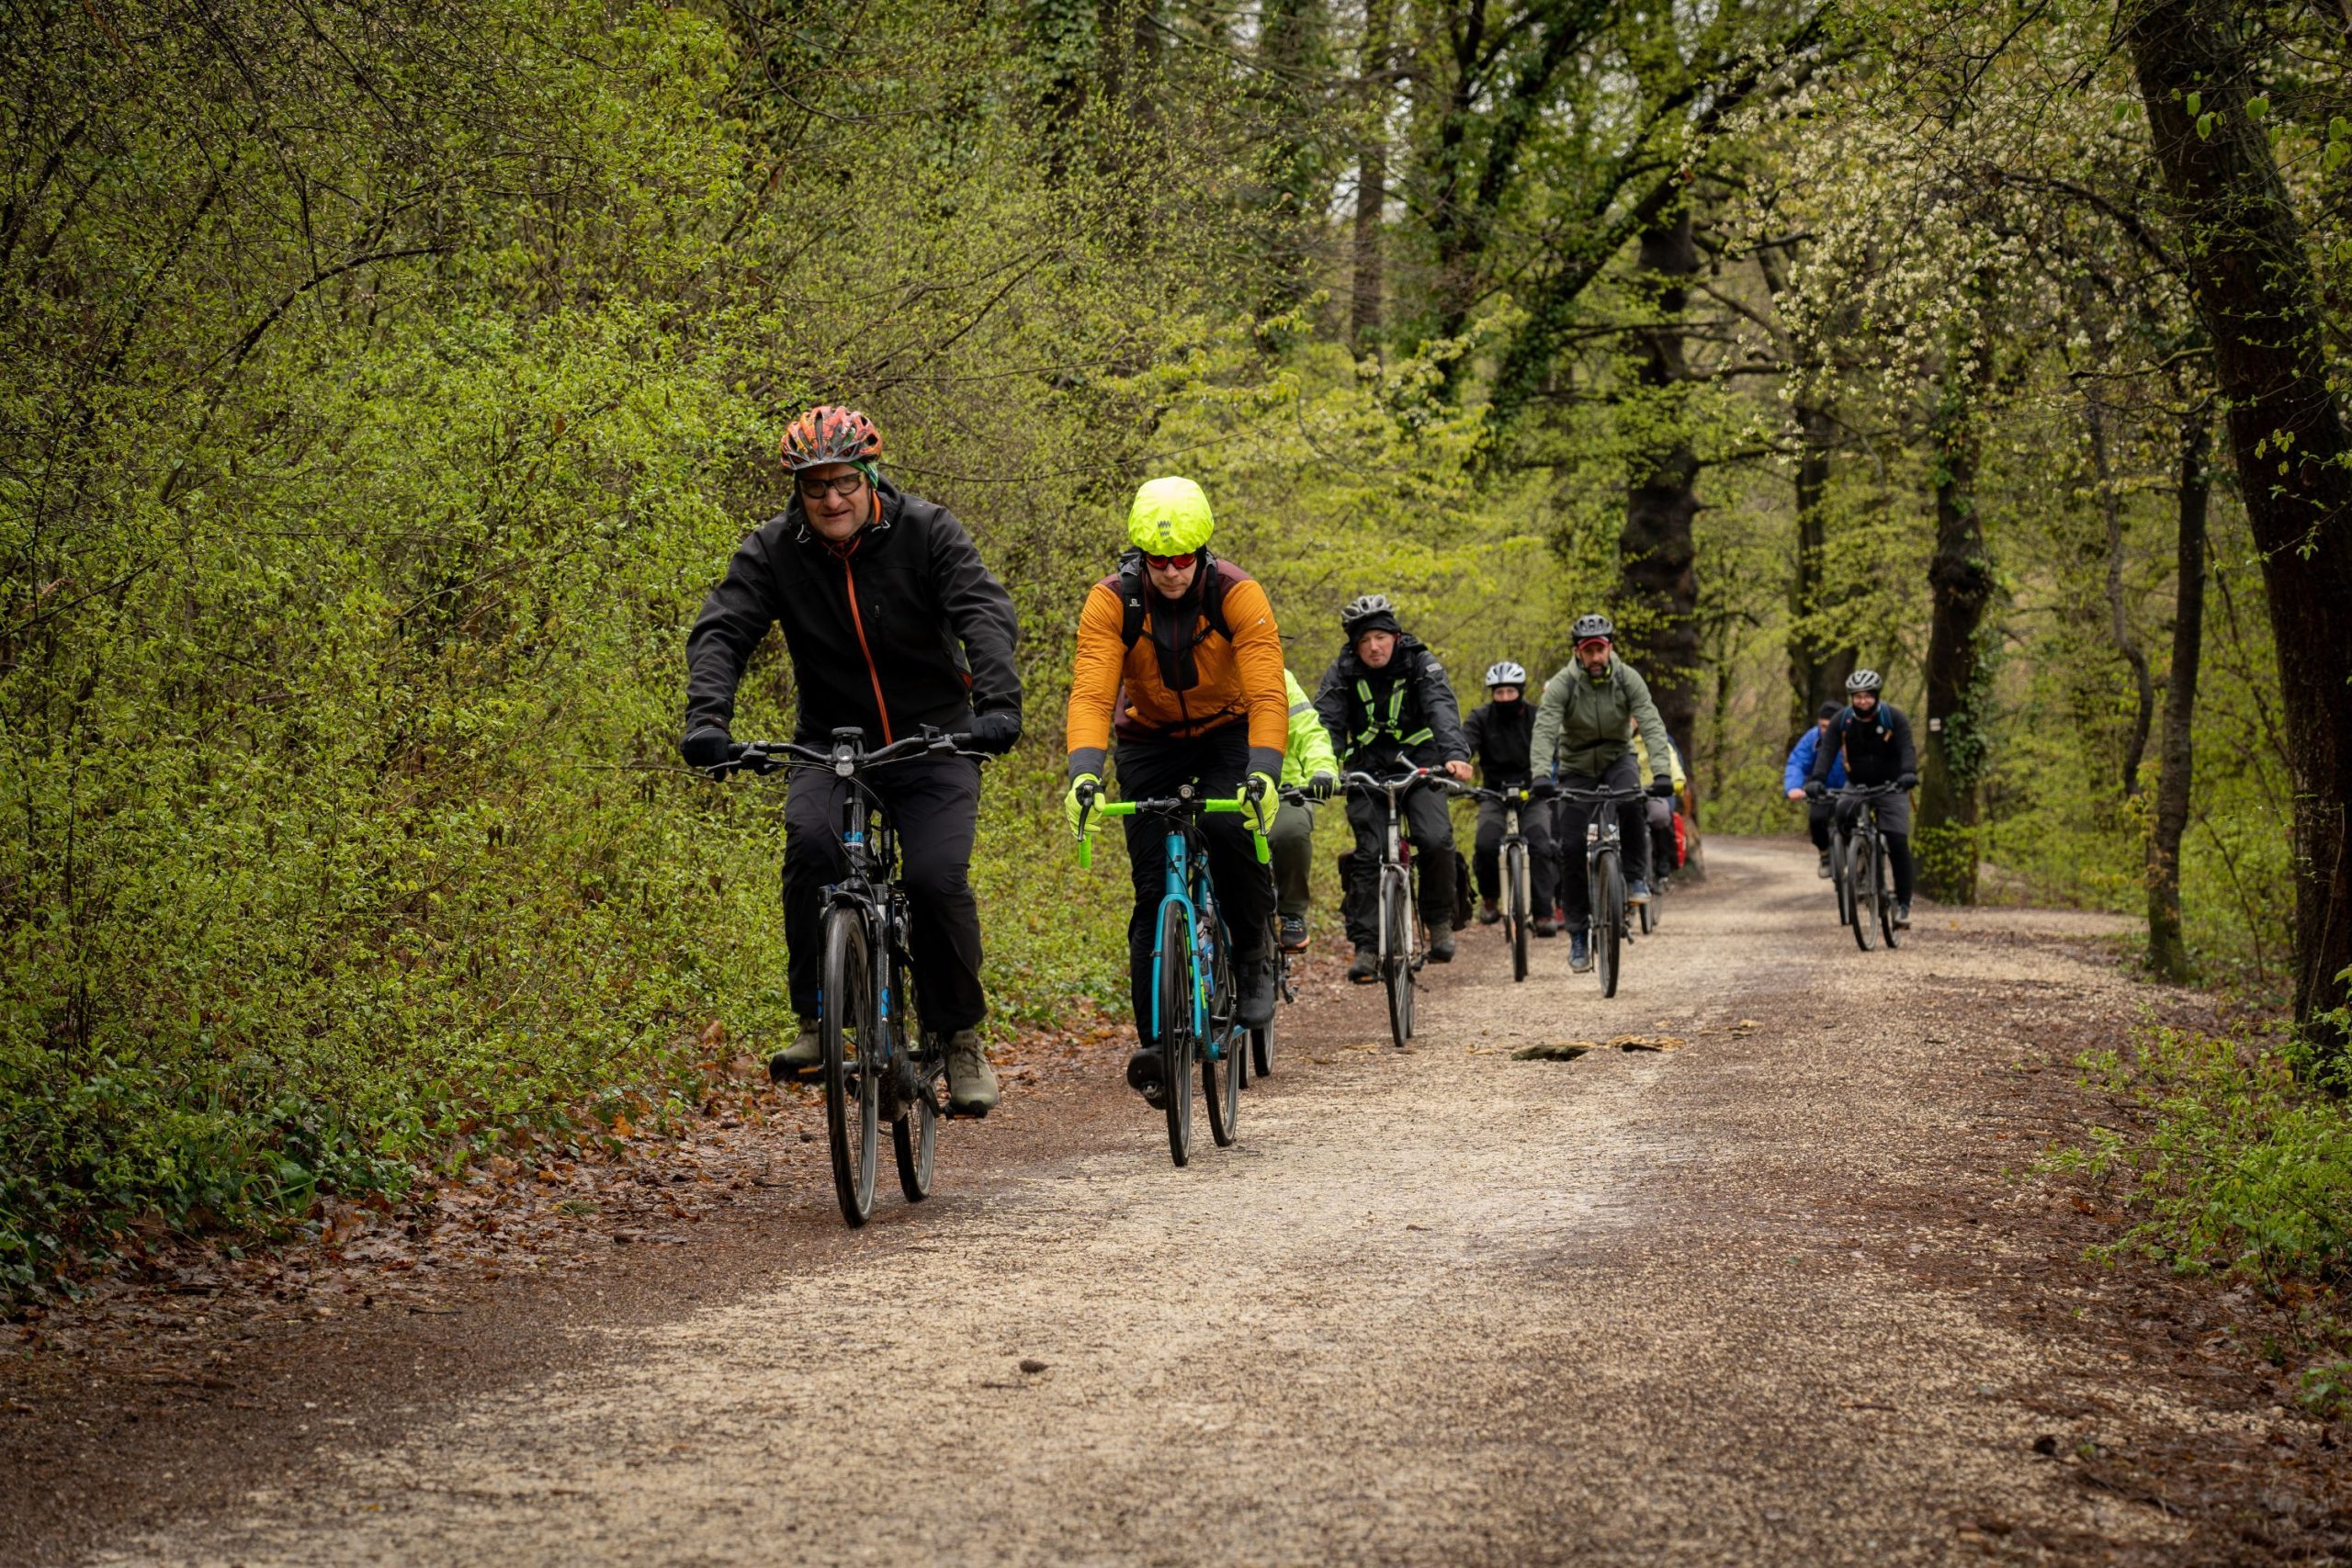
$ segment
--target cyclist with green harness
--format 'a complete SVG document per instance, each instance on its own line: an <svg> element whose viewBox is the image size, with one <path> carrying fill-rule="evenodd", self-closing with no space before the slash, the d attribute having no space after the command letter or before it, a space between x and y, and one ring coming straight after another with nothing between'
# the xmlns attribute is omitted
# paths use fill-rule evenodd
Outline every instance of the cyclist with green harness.
<svg viewBox="0 0 2352 1568"><path fill-rule="evenodd" d="M1129 543L1117 572L1092 585L1082 609L1066 721L1069 787L1063 805L1073 833L1085 834L1115 738L1118 785L1128 800L1173 797L1182 786L1247 802L1247 813L1204 818L1201 826L1216 898L1227 921L1243 1024L1261 1029L1272 1021L1275 983L1268 943L1276 894L1251 837L1272 827L1288 734L1282 648L1270 603L1261 583L1206 549L1215 525L1207 497L1190 479L1168 476L1142 485L1128 514ZM1156 1108L1165 1103L1164 1064L1153 1027L1152 952L1165 886L1164 824L1131 816L1125 826L1136 899L1129 927L1131 995L1139 1043L1126 1067L1128 1082Z"/></svg>
<svg viewBox="0 0 2352 1568"><path fill-rule="evenodd" d="M1639 774L1630 738L1637 727L1650 759L1669 756L1668 735L1644 679L1613 650L1613 624L1598 614L1580 616L1572 626L1575 657L1545 683L1531 741L1531 762L1538 775L1578 790L1633 790L1639 786ZM1571 939L1570 967L1579 973L1589 967L1589 890L1582 863L1591 806L1564 800L1560 824L1560 889ZM1636 798L1617 807L1630 901L1638 903L1648 899L1649 837L1645 801ZM1649 784L1649 795L1670 799L1674 789L1669 774L1657 771Z"/></svg>
<svg viewBox="0 0 2352 1568"><path fill-rule="evenodd" d="M1307 945L1306 923L1315 804L1327 800L1335 790L1340 768L1329 737L1315 708L1295 676L1285 668L1283 677L1288 702L1288 739L1280 781L1285 792L1304 792L1306 801L1283 800L1268 836L1275 887L1280 945L1285 952L1304 952Z"/></svg>
<svg viewBox="0 0 2352 1568"><path fill-rule="evenodd" d="M1388 597L1374 592L1352 600L1341 612L1344 648L1319 682L1315 706L1347 770L1389 778L1416 768L1432 769L1465 782L1472 774L1456 699L1442 664L1418 638L1405 633ZM1444 964L1454 956L1455 855L1446 795L1439 789L1417 787L1404 796L1405 827L1419 859L1420 913L1430 933L1428 959ZM1347 976L1353 983L1371 984L1378 970L1377 880L1385 840L1385 805L1366 795L1353 795L1347 808L1355 840L1344 909L1354 955Z"/></svg>

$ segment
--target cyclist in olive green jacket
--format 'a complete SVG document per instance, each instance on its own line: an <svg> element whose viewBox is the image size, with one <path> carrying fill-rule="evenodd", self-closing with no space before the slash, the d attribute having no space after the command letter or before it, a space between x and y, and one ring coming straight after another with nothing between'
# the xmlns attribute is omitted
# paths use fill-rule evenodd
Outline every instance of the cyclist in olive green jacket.
<svg viewBox="0 0 2352 1568"><path fill-rule="evenodd" d="M1307 947L1306 917L1314 818L1312 804L1283 801L1268 836L1277 897L1280 945L1287 952L1302 952ZM1309 697L1294 675L1285 669L1284 677L1288 705L1288 739L1280 777L1283 788L1303 790L1313 803L1328 800L1335 789L1340 766L1329 736Z"/></svg>
<svg viewBox="0 0 2352 1568"><path fill-rule="evenodd" d="M1613 652L1613 625L1602 615L1586 615L1574 622L1575 658L1545 683L1531 741L1531 765L1538 775L1551 777L1564 786L1587 790L1635 788L1640 782L1629 738L1637 727L1651 759L1671 755L1665 728L1643 678ZM1588 939L1590 896L1582 862L1591 807L1564 800L1558 842L1563 859L1559 886L1571 939L1570 967L1580 972L1590 965ZM1645 801L1634 799L1617 807L1630 900L1647 901L1650 855ZM1650 782L1651 795L1671 797L1671 777L1660 773Z"/></svg>

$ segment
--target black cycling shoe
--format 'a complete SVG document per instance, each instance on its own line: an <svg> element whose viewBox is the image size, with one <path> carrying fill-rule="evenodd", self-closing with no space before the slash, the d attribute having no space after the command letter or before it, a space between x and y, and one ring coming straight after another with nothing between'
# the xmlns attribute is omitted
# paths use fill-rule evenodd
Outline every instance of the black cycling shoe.
<svg viewBox="0 0 2352 1568"><path fill-rule="evenodd" d="M1375 978L1378 963L1377 948L1368 944L1359 944L1355 949L1354 955L1347 973L1348 980L1357 984L1369 984Z"/></svg>
<svg viewBox="0 0 2352 1568"><path fill-rule="evenodd" d="M1261 1029L1272 1022L1275 1002L1274 966L1271 959L1262 958L1242 965L1238 1012L1241 1023L1248 1028Z"/></svg>
<svg viewBox="0 0 2352 1568"><path fill-rule="evenodd" d="M1551 939L1556 937L1560 929L1559 924L1549 917L1539 917L1532 922L1532 934L1538 939Z"/></svg>
<svg viewBox="0 0 2352 1568"><path fill-rule="evenodd" d="M1455 944L1452 931L1442 927L1432 932L1427 954L1430 961L1437 963L1451 963L1455 955Z"/></svg>
<svg viewBox="0 0 2352 1568"><path fill-rule="evenodd" d="M1161 1052L1157 1047L1143 1047L1132 1054L1126 1065L1126 1077L1129 1084L1153 1109L1164 1109L1166 1102L1164 1063Z"/></svg>
<svg viewBox="0 0 2352 1568"><path fill-rule="evenodd" d="M1483 926L1493 926L1502 919L1502 913L1497 902L1492 899L1486 899L1481 902L1476 918L1479 924Z"/></svg>
<svg viewBox="0 0 2352 1568"><path fill-rule="evenodd" d="M1303 916L1284 916L1279 919L1278 943L1284 952L1297 953L1306 951L1308 945L1306 923Z"/></svg>

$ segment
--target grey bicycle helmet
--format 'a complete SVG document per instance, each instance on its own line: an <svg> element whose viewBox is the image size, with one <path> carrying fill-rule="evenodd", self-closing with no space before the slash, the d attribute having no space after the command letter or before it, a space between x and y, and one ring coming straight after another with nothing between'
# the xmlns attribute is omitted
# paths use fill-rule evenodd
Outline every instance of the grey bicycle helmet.
<svg viewBox="0 0 2352 1568"><path fill-rule="evenodd" d="M1853 672L1845 682L1845 689L1849 694L1869 693L1877 694L1883 689L1883 678L1877 671L1869 669L1860 669Z"/></svg>
<svg viewBox="0 0 2352 1568"><path fill-rule="evenodd" d="M1490 689L1502 685L1525 686L1528 678L1526 670L1518 663L1506 660L1495 663L1486 671L1485 685Z"/></svg>
<svg viewBox="0 0 2352 1568"><path fill-rule="evenodd" d="M1402 632L1393 604L1384 593L1368 593L1351 600L1343 608L1340 618L1343 633L1351 644L1367 631Z"/></svg>
<svg viewBox="0 0 2352 1568"><path fill-rule="evenodd" d="M1578 616L1572 626L1572 639L1578 643L1594 638L1614 639L1614 626L1607 616L1597 613Z"/></svg>

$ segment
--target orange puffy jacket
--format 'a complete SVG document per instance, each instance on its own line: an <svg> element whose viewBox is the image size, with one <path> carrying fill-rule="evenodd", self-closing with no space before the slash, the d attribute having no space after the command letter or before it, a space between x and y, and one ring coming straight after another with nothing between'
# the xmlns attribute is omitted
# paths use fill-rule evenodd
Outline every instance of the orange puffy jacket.
<svg viewBox="0 0 2352 1568"><path fill-rule="evenodd" d="M1125 645L1121 580L1114 575L1093 585L1082 609L1065 728L1070 777L1102 773L1114 730L1124 739L1192 738L1245 721L1249 726L1250 770L1278 777L1287 738L1287 701L1281 644L1271 605L1262 586L1230 563L1208 558L1204 567L1222 575L1221 618L1230 636L1215 628L1205 614L1195 610L1190 643L1173 654L1157 643L1154 623L1164 604L1146 584L1143 624L1132 648Z"/></svg>

